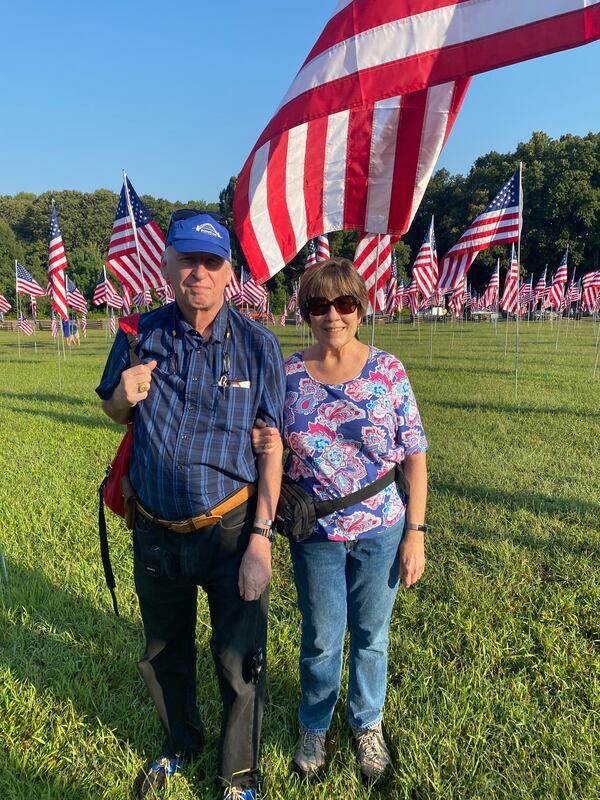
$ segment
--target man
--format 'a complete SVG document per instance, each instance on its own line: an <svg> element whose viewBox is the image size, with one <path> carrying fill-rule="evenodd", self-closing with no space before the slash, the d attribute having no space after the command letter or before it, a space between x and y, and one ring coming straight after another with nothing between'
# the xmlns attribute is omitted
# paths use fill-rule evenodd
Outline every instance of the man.
<svg viewBox="0 0 600 800"><path fill-rule="evenodd" d="M217 778L229 800L255 800L258 781L258 751L264 703L267 605L271 566L272 526L281 480L281 450L254 457L249 434L256 417L281 431L285 383L282 357L276 338L262 326L250 321L224 302L224 291L232 276L228 229L212 216L188 209L172 214L161 269L175 292L175 302L140 316L137 366L130 366L127 338L119 331L97 391L107 416L120 423L135 422L130 479L138 501L133 533L135 582L146 637L146 650L138 666L156 706L165 734L164 750L150 768L138 796L148 797L203 748L203 734L196 701L195 637L197 585L207 593L212 628L211 649L216 668L223 707Z"/></svg>

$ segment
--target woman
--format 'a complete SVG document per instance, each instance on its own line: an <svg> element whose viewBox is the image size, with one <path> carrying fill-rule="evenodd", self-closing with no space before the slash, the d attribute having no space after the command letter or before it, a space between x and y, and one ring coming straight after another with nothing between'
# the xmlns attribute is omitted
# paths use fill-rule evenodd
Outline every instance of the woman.
<svg viewBox="0 0 600 800"><path fill-rule="evenodd" d="M290 449L283 472L318 500L344 497L370 484L401 462L411 490L408 505L395 483L359 503L318 520L310 539L289 543L301 617L299 736L294 761L296 770L306 779L318 779L325 765L325 742L340 689L344 636L347 625L350 638L347 714L354 736L363 780L373 783L384 780L392 761L382 733L382 711L386 694L388 634L393 606L400 578L408 588L424 573L424 524L427 488L426 441L414 397L403 366L395 356L361 342L357 335L368 301L366 287L351 261L335 258L308 268L301 280L298 297L300 313L311 328L316 343L286 361L285 445ZM254 431L256 449L268 448L269 433Z"/></svg>

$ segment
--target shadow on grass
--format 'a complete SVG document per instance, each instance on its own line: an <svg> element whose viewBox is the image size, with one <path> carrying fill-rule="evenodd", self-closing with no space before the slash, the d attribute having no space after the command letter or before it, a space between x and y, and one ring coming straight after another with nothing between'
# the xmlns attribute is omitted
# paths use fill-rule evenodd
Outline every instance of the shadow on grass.
<svg viewBox="0 0 600 800"><path fill-rule="evenodd" d="M597 412L587 411L580 411L566 407L558 407L540 406L536 407L507 404L482 402L435 400L426 400L427 405L467 411L476 411L510 413L533 415L540 414L559 414L571 417L591 418L597 421L598 417Z"/></svg>
<svg viewBox="0 0 600 800"><path fill-rule="evenodd" d="M112 731L119 746L128 747L144 761L156 756L162 737L157 716L136 667L136 662L143 649L142 621L135 623L96 608L80 596L51 583L42 572L10 563L8 569L10 582L7 587L0 587L0 660L19 684L32 685L41 699L47 695L51 704L60 707L72 704L76 714L85 718L86 727L103 739L102 725ZM197 647L198 700L208 736L205 750L185 773L191 782L204 796L213 794L221 705L208 638L209 617L201 608L198 615L204 629ZM295 733L297 689L295 674L280 671L268 677L266 715L262 743L281 746L282 730L286 730L291 758ZM23 800L38 797L85 800L100 796L54 775L48 778L29 773L15 762L13 766L23 781ZM5 721L5 726L17 729L11 748L20 747L18 716ZM110 773L110 753L98 769L105 776ZM5 760L0 766L0 790L7 782ZM82 736L82 728L73 728L73 736ZM0 791L0 796L17 800L21 795L5 795ZM15 708L15 716L24 710Z"/></svg>
<svg viewBox="0 0 600 800"><path fill-rule="evenodd" d="M56 403L62 405L75 405L79 406L86 405L100 409L100 403L99 399L95 393L88 399L82 399L65 394L55 393L46 393L42 394L38 393L32 394L28 392L9 392L0 390L0 399L4 398L16 400L20 400L24 402L32 402L32 400L39 402Z"/></svg>
<svg viewBox="0 0 600 800"><path fill-rule="evenodd" d="M485 486L454 484L447 482L436 482L434 492L438 494L450 494L477 502L483 501L497 504L507 510L514 511L520 509L525 509L536 514L546 514L552 516L558 516L565 522L570 514L578 517L589 514L597 525L600 514L600 505L589 501L574 500L558 497L551 497L533 492L508 492L490 488Z"/></svg>

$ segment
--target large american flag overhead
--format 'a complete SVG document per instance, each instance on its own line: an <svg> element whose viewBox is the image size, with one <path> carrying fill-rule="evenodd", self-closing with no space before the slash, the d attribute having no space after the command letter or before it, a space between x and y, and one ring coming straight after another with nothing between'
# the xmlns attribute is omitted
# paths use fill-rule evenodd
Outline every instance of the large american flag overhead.
<svg viewBox="0 0 600 800"><path fill-rule="evenodd" d="M239 176L234 199L234 226L254 275L261 282L274 274L296 255L307 240L329 231L347 229L400 235L407 230L418 207L438 157L453 124L472 75L521 60L576 46L600 37L600 0L548 0L536 3L519 0L341 0L274 115L256 143Z"/></svg>
<svg viewBox="0 0 600 800"><path fill-rule="evenodd" d="M164 250L165 237L141 201L128 178L125 177L113 225L106 265L120 281L131 289L132 293L139 293L145 290L163 286L164 280L160 271L161 256ZM135 225L139 249L139 260L137 251L134 230ZM133 217L133 225L129 210L127 193Z"/></svg>
<svg viewBox="0 0 600 800"><path fill-rule="evenodd" d="M438 291L449 292L456 288L460 283L479 252L494 245L507 244L518 241L522 222L522 206L521 171L520 166L481 214L476 217L468 228L443 258L441 265L438 286Z"/></svg>

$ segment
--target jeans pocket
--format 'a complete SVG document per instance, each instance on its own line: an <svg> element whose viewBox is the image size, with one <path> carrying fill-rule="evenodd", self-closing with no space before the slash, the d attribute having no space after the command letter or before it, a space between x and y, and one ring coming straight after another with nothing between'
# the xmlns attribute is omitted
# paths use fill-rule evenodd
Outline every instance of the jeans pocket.
<svg viewBox="0 0 600 800"><path fill-rule="evenodd" d="M138 517L134 531L134 556L139 570L145 575L152 578L166 577L171 579L175 577L175 569L172 555L165 546L164 531L156 524Z"/></svg>

